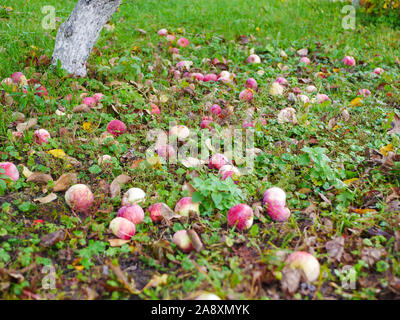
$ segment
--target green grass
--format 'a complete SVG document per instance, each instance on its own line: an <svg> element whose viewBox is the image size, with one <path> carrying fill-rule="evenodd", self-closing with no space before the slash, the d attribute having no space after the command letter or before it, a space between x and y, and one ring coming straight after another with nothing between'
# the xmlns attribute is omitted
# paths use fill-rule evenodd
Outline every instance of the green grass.
<svg viewBox="0 0 400 320"><path fill-rule="evenodd" d="M356 30L342 30L342 3L327 1L266 1L221 0L217 1L127 1L110 21L115 30L104 30L89 61L89 76L78 79L68 77L60 70L34 64L35 59L42 54L51 55L57 30L44 31L40 26L42 5L54 5L61 22L69 15L75 1L16 1L12 11L0 17L0 78L9 77L14 71L23 71L27 78L35 78L48 89L49 98L35 97L33 85L25 95L20 90L4 87L0 96L0 161L11 161L19 165L20 179L14 183L0 182L0 268L7 271L0 275L1 299L10 299L43 298L88 298L85 287L91 287L100 299L174 299L193 298L202 291L211 291L225 299L378 299L399 297L394 286L400 274L398 202L390 198L400 185L397 160L386 168L379 165L380 155L367 156L366 148L383 151L388 145L396 155L400 146L399 136L387 134L400 101L398 47L400 33L386 24L364 25L358 19ZM199 133L202 116L209 115L207 104L218 102L227 110L232 106L233 112L214 120L216 130L231 125L241 129L250 105L254 107L255 145L262 152L256 157L254 173L240 177L237 185L230 181L220 182L216 171L204 167L194 170L181 165L152 165L144 160L146 149L153 143L145 138L150 129L168 130L169 122L176 121ZM134 179L122 187L122 194L130 187L141 187L147 194L143 209L156 202L164 202L172 209L180 198L190 194L181 187L188 183L197 188L196 198L202 199L201 215L166 224L153 224L148 213L130 243L112 248L107 240L115 237L106 229L120 207L121 197L111 200L107 187L123 172ZM57 192L58 199L43 205L33 200L48 194L54 183L27 182L22 165L31 171L50 174L55 181L64 173L76 172L79 182L89 185L96 199L89 216L74 214L65 203L64 192ZM285 255L296 250L312 252L321 264L321 275L313 285L303 286L293 293L283 292L281 283ZM206 73L219 71L203 60L216 57L230 59L229 70L237 75L237 82L231 85L195 83L188 91L189 82L172 79L168 72L179 60L192 60L196 69ZM286 223L273 222L260 204L263 192L270 186L279 186L287 192L287 204L292 214ZM226 213L231 204L242 201L260 210L250 230L242 232L227 227ZM11 138L16 125L12 115L15 110L38 121L36 128L47 128L53 137L48 144L36 145L31 128L19 140ZM172 242L173 232L194 227L206 247L202 252L182 253ZM316 95L304 92L309 83L330 97L332 102L303 104L289 101L288 94L296 86L311 98ZM181 58L172 57L165 42L155 31L165 28L190 40L190 47L181 49ZM116 138L118 144L99 144L98 139L111 119L120 119L128 125L128 133ZM82 94L105 93L105 98L99 108L87 113L71 113L72 109L82 102ZM247 77L254 77L260 86L251 105L237 100ZM43 265L55 265L57 289L46 290L40 286ZM344 265L354 266L357 285L355 290L341 288ZM272 96L269 91L272 82L280 75L286 76L290 86L283 96ZM276 116L285 107L296 108L297 124L279 123ZM325 245L337 246L340 235L345 237L344 254L336 260ZM311 66L299 66L296 50L307 47L310 51ZM369 88L373 94L357 106L351 104L360 88ZM60 149L81 163L75 165L46 151ZM262 64L254 66L244 63L252 48L262 59ZM347 68L340 62L346 54L353 55L359 63L353 68ZM162 114L153 117L148 111L152 99L157 99ZM111 166L97 165L97 159L104 154L114 156ZM130 287L119 275L118 267L136 284ZM386 69L382 76L370 76L376 66ZM25 280L20 283L11 279L10 273L23 275ZM247 45L241 45L237 39L243 34L251 39ZM143 289L153 276L160 284ZM4 100L5 92L14 99L11 105ZM48 245L48 234L59 236ZM67 115L59 116L55 111L63 109ZM72 103L64 98L72 92ZM280 55L281 49L287 53L287 59ZM345 108L350 118L342 116Z"/></svg>
<svg viewBox="0 0 400 320"><path fill-rule="evenodd" d="M341 25L344 14L340 13L344 4L339 2L304 0L283 1L275 0L249 1L243 5L243 0L193 1L180 0L174 1L126 1L114 18L119 41L114 44L116 48L128 46L135 40L135 30L141 28L151 33L165 26L176 29L182 27L191 34L201 33L205 30L207 34L221 35L229 41L240 35L253 35L260 39L265 39L264 44L282 48L292 45L302 46L317 41L331 45L337 50L337 56L340 57L344 52L355 55L362 52L370 58L377 54L381 55L386 62L390 62L397 51L397 45L400 38L400 32L382 24L377 26L363 26L358 18L356 30L344 30ZM0 60L10 61L2 67L0 75L4 77L21 65L20 55L26 53L32 45L38 47L50 56L52 52L56 30L46 31L41 28L41 22L45 15L41 11L44 5L55 6L56 16L64 20L73 8L75 1L39 1L29 2L17 0L12 3L14 10L9 19L3 21L0 27Z"/></svg>

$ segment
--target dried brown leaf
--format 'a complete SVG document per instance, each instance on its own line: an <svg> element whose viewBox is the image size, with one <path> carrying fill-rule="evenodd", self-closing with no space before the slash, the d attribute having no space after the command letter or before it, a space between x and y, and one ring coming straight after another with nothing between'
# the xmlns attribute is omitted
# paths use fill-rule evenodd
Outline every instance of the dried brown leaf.
<svg viewBox="0 0 400 320"><path fill-rule="evenodd" d="M50 181L53 181L52 177L48 174L47 174L40 172L36 172L34 173L33 173L28 177L26 181L29 182L42 183L46 184Z"/></svg>
<svg viewBox="0 0 400 320"><path fill-rule="evenodd" d="M68 173L66 174L62 174L57 181L55 181L53 189L54 192L64 191L68 189L71 185L75 184L78 182L78 178L76 173Z"/></svg>
<svg viewBox="0 0 400 320"><path fill-rule="evenodd" d="M56 231L45 235L41 237L41 245L45 247L48 247L53 245L65 239L65 235L66 235L64 230L58 230Z"/></svg>
<svg viewBox="0 0 400 320"><path fill-rule="evenodd" d="M34 201L40 202L42 204L46 204L51 202L57 199L57 195L53 193L50 193L50 194L44 197L34 199Z"/></svg>
<svg viewBox="0 0 400 320"><path fill-rule="evenodd" d="M85 104L81 104L77 106L72 109L73 114L74 113L78 113L89 112L91 111L91 108Z"/></svg>
<svg viewBox="0 0 400 320"><path fill-rule="evenodd" d="M123 174L121 174L113 180L110 186L110 191L111 197L112 199L118 197L120 194L122 186L130 181L131 181L131 177L127 175Z"/></svg>
<svg viewBox="0 0 400 320"><path fill-rule="evenodd" d="M187 231L187 233L189 236L192 242L194 249L198 252L200 252L204 247L202 242L200 238L196 232L192 229L191 229Z"/></svg>
<svg viewBox="0 0 400 320"><path fill-rule="evenodd" d="M325 245L326 250L330 257L338 261L340 261L341 258L344 252L344 249L345 241L344 237L340 236L341 237L337 237L332 240L328 241Z"/></svg>
<svg viewBox="0 0 400 320"><path fill-rule="evenodd" d="M108 243L109 242L111 247L119 247L130 242L130 240L116 239L108 239Z"/></svg>
<svg viewBox="0 0 400 320"><path fill-rule="evenodd" d="M281 284L282 290L291 294L295 293L300 285L301 273L298 269L293 269L289 267L285 267L282 271L282 275Z"/></svg>

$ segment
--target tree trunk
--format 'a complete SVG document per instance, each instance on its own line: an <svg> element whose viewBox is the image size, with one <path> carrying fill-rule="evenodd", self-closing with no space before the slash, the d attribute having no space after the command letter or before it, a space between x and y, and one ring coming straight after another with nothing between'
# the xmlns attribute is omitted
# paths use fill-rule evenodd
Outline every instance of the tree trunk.
<svg viewBox="0 0 400 320"><path fill-rule="evenodd" d="M52 58L52 62L55 66L60 59L62 68L72 74L79 76L86 76L86 62L98 38L100 33L104 26L121 4L123 0L79 0L69 17L60 27L57 34L54 51Z"/></svg>

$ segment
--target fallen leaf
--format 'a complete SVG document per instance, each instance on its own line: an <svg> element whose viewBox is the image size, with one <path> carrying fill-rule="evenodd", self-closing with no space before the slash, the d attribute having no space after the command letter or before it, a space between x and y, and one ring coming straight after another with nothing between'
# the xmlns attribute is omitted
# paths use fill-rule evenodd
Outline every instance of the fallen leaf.
<svg viewBox="0 0 400 320"><path fill-rule="evenodd" d="M166 255L167 253L172 254L173 252L173 250L170 242L165 240L159 240L152 243L150 247L154 257L158 260L161 261L165 261L166 259Z"/></svg>
<svg viewBox="0 0 400 320"><path fill-rule="evenodd" d="M324 202L325 202L330 205L332 205L331 201L324 195L322 193L318 193L318 194Z"/></svg>
<svg viewBox="0 0 400 320"><path fill-rule="evenodd" d="M41 245L47 247L51 246L65 239L65 235L66 235L64 230L58 230L56 231L45 235L41 237Z"/></svg>
<svg viewBox="0 0 400 320"><path fill-rule="evenodd" d="M48 174L47 174L40 172L35 172L37 173L32 173L26 181L29 182L43 183L47 184L49 181L53 181L52 177Z"/></svg>
<svg viewBox="0 0 400 320"><path fill-rule="evenodd" d="M33 119L29 119L27 122L21 123L20 123L16 126L16 130L19 132L23 132L30 129L31 128L37 125L37 119L35 118L31 118Z"/></svg>
<svg viewBox="0 0 400 320"><path fill-rule="evenodd" d="M130 181L131 181L131 177L124 174L121 174L113 180L110 186L110 189L111 199L118 197L120 194L122 186Z"/></svg>
<svg viewBox="0 0 400 320"><path fill-rule="evenodd" d="M350 106L353 107L358 106L362 106L362 102L363 103L361 98L358 97L354 99L350 102Z"/></svg>
<svg viewBox="0 0 400 320"><path fill-rule="evenodd" d="M136 295L140 293L140 290L137 289L135 283L135 282L132 278L131 281L129 281L124 273L120 268L119 266L115 266L113 263L109 262L107 264L109 268L113 271L117 278L131 294L136 294Z"/></svg>
<svg viewBox="0 0 400 320"><path fill-rule="evenodd" d="M68 173L66 174L62 174L57 181L55 181L53 189L54 192L64 191L68 189L71 185L75 184L78 182L78 178L76 173Z"/></svg>
<svg viewBox="0 0 400 320"><path fill-rule="evenodd" d="M74 113L78 113L89 112L91 111L91 108L85 104L81 104L77 106L72 109L73 114Z"/></svg>
<svg viewBox="0 0 400 320"><path fill-rule="evenodd" d="M57 195L53 193L50 193L50 194L44 197L34 199L34 201L37 201L43 204L46 204L51 202L57 199Z"/></svg>
<svg viewBox="0 0 400 320"><path fill-rule="evenodd" d="M297 291L298 288L300 284L301 274L298 268L294 269L293 269L289 267L285 267L282 271L282 275L281 284L282 290L291 294L292 294Z"/></svg>
<svg viewBox="0 0 400 320"><path fill-rule="evenodd" d="M394 145L390 144L389 145L381 147L379 150L379 152L383 154L385 156L387 156L389 152L394 150L393 146Z"/></svg>
<svg viewBox="0 0 400 320"><path fill-rule="evenodd" d="M28 178L34 173L32 172L26 167L22 165L22 174L27 178Z"/></svg>
<svg viewBox="0 0 400 320"><path fill-rule="evenodd" d="M193 193L197 191L196 190L190 183L185 182L182 187L183 192L184 190L188 191L190 197L191 196L192 196Z"/></svg>
<svg viewBox="0 0 400 320"><path fill-rule="evenodd" d="M108 243L109 242L111 247L119 247L130 242L130 240L114 239L108 239Z"/></svg>
<svg viewBox="0 0 400 320"><path fill-rule="evenodd" d="M363 248L361 251L361 259L365 261L369 266L373 266L375 262L379 261L380 259L386 252L384 248L374 248L366 247L368 248Z"/></svg>
<svg viewBox="0 0 400 320"><path fill-rule="evenodd" d="M347 185L349 186L351 185L355 182L359 180L358 178L353 178L351 179L346 180L342 181Z"/></svg>
<svg viewBox="0 0 400 320"><path fill-rule="evenodd" d="M52 150L46 151L54 157L57 158L64 159L66 156L65 152L61 149L54 149Z"/></svg>
<svg viewBox="0 0 400 320"><path fill-rule="evenodd" d="M205 164L206 162L206 161L191 157L187 157L187 158L180 159L181 164L185 166L187 168L193 168L201 166Z"/></svg>
<svg viewBox="0 0 400 320"><path fill-rule="evenodd" d="M332 240L328 241L325 245L325 247L329 256L334 259L338 261L340 261L341 258L344 252L344 249L345 241L344 237L340 236L340 237L335 238Z"/></svg>
<svg viewBox="0 0 400 320"><path fill-rule="evenodd" d="M187 233L189 236L192 242L194 249L198 252L200 252L204 247L202 242L200 238L196 232L192 229L191 229L187 231Z"/></svg>
<svg viewBox="0 0 400 320"><path fill-rule="evenodd" d="M166 285L167 283L168 275L166 274L164 274L160 276L155 274L152 278L146 285L142 290L144 290L148 288L154 287L155 288L161 285Z"/></svg>
<svg viewBox="0 0 400 320"><path fill-rule="evenodd" d="M359 209L350 207L352 208L348 209L352 212L360 214L373 213L377 213L377 211L373 209Z"/></svg>
<svg viewBox="0 0 400 320"><path fill-rule="evenodd" d="M144 159L139 159L134 161L133 161L130 167L133 169L137 168L138 167L140 163L144 161Z"/></svg>
<svg viewBox="0 0 400 320"><path fill-rule="evenodd" d="M299 56L304 57L308 55L308 49L306 48L305 48L298 50L297 53Z"/></svg>

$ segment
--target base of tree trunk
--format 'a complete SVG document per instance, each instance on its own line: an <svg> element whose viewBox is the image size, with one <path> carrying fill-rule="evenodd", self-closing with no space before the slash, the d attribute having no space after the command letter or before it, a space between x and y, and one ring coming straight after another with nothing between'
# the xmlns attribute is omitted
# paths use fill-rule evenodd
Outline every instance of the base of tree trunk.
<svg viewBox="0 0 400 320"><path fill-rule="evenodd" d="M56 39L55 46L52 58L52 64L56 65L59 60L63 69L72 74L79 76L86 76L86 62L98 38L100 33L104 26L121 4L123 0L79 0L68 19L61 25L58 31Z"/></svg>

